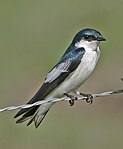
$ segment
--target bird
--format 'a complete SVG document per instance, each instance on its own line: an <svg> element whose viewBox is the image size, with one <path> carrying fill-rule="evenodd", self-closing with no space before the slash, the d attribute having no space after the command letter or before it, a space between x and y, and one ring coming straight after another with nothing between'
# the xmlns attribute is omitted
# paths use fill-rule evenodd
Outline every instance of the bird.
<svg viewBox="0 0 123 149"><path fill-rule="evenodd" d="M91 28L86 28L81 30L75 35L75 36L67 49L61 58L58 62L49 72L45 78L44 82L37 92L36 93L27 104L31 104L36 102L38 101L45 100L51 98L60 98L66 96L70 97L71 99L70 105L71 104L72 106L74 102L72 96L69 95L69 93L74 92L74 94L87 79L90 75L94 69L99 59L100 55L100 46L99 46L101 42L106 40L99 31L96 30ZM28 120L27 126L29 126L33 121L36 129L41 123L44 118L50 109L54 104L53 102L49 102L42 105L38 105L33 107L22 109L13 117L15 118L19 117L19 118L16 122L16 123L20 123L24 122Z"/></svg>

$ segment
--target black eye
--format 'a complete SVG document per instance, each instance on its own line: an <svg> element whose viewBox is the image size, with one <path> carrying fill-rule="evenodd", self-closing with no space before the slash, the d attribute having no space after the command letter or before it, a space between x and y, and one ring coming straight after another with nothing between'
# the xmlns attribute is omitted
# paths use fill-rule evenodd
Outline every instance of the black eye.
<svg viewBox="0 0 123 149"><path fill-rule="evenodd" d="M85 34L84 39L90 41L95 40L95 37L91 35L86 35Z"/></svg>
<svg viewBox="0 0 123 149"><path fill-rule="evenodd" d="M90 36L86 35L84 37L85 40L89 39L89 37Z"/></svg>

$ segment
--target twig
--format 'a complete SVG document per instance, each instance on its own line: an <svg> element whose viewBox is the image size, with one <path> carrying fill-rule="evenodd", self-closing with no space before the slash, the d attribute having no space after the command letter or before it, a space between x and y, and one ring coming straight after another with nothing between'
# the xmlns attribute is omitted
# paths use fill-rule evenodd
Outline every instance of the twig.
<svg viewBox="0 0 123 149"><path fill-rule="evenodd" d="M7 111L9 111L19 109L23 109L28 108L39 105L45 104L51 102L53 103L63 101L70 101L71 99L67 97L62 97L64 98L51 98L44 100L36 102L32 104L21 105L17 106L11 106L3 108L0 108L0 112ZM110 91L101 93L90 94L93 99L96 97L103 97L107 96L114 95L118 94L123 93L123 89L118 89L114 91ZM76 98L77 96L77 100L87 100L87 97L80 95L75 95ZM123 81L123 78L120 79ZM85 94L83 95L87 95L89 94Z"/></svg>

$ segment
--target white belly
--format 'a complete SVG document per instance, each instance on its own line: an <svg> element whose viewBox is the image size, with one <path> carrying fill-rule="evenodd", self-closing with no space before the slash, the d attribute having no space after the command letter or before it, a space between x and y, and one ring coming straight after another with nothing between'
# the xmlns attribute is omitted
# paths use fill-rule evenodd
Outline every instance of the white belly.
<svg viewBox="0 0 123 149"><path fill-rule="evenodd" d="M62 82L64 83L62 83L55 89L54 90L54 91L49 94L46 98L59 98L65 95L64 94L64 93L68 93L72 91L74 91L79 88L82 84L89 76L95 67L100 55L100 51L98 48L97 51L93 51L91 50L87 52L84 55L79 66L78 67L69 78L65 78L67 79ZM47 103L42 105L41 105L38 110L38 116L36 116L36 118L43 114L49 109L51 108L51 106L55 103Z"/></svg>
<svg viewBox="0 0 123 149"><path fill-rule="evenodd" d="M73 72L73 74L62 83L51 93L50 97L61 97L65 94L63 93L68 93L72 91L74 91L79 88L82 84L89 76L94 69L99 58L100 54L100 50L99 49L96 51L92 51L86 52L82 59L80 64L77 69Z"/></svg>

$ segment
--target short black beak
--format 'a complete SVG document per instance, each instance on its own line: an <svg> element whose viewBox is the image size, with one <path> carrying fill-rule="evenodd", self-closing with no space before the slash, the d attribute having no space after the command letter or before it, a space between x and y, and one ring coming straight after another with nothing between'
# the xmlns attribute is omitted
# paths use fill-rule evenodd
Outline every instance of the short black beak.
<svg viewBox="0 0 123 149"><path fill-rule="evenodd" d="M98 37L97 40L100 41L106 41L106 39L102 37Z"/></svg>

